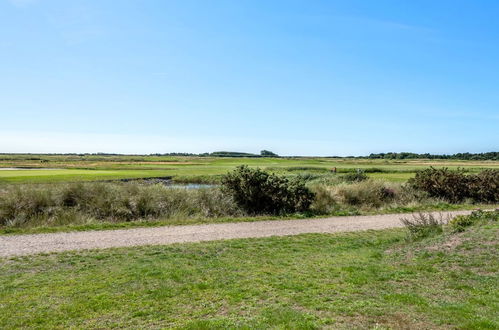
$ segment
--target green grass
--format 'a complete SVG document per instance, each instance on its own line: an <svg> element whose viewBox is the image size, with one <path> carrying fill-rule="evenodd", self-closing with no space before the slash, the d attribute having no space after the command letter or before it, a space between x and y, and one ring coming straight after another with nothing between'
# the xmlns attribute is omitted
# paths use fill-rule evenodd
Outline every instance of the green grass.
<svg viewBox="0 0 499 330"><path fill-rule="evenodd" d="M395 172L391 173L368 173L367 175L372 178L376 179L380 179L393 182L404 182L411 178L415 176L415 172L408 172L410 173L402 172Z"/></svg>
<svg viewBox="0 0 499 330"><path fill-rule="evenodd" d="M235 168L236 167L221 168L223 167L198 167L194 168L176 169L164 170L166 169L154 170L149 169L143 170L131 170L125 169L109 170L75 169L68 169L46 170L42 169L32 170L18 170L0 171L0 183L39 183L62 182L85 181L111 180L141 178L160 177L173 177L180 182L216 182L220 176ZM394 182L403 182L414 176L414 173L396 172L391 173L369 173L368 176ZM288 173L284 171L275 171L281 173Z"/></svg>
<svg viewBox="0 0 499 330"><path fill-rule="evenodd" d="M335 166L339 172L354 171L359 168L368 171L382 171L382 173L369 173L370 176L392 181L404 181L413 175L415 171L426 168L430 166L456 168L460 167L465 168L472 172L485 168L499 168L499 162L495 161L418 160L378 160L343 158L242 158L194 157L149 156L92 156L32 155L0 155L0 167L20 167L55 168L59 170L33 171L20 170L16 171L0 171L0 183L42 182L88 180L98 180L147 177L173 176L182 181L198 181L207 182L216 181L218 177L243 164L270 170L279 173L296 174L304 172L310 172L326 174Z"/></svg>
<svg viewBox="0 0 499 330"><path fill-rule="evenodd" d="M194 329L255 328L395 328L435 328L496 329L499 325L499 279L498 244L499 226L495 224L470 229L459 235L443 235L416 242L407 242L404 230L391 230L336 234L309 234L290 237L236 240L205 243L75 252L0 260L0 328L110 328L114 327L147 328L177 327Z"/></svg>
<svg viewBox="0 0 499 330"><path fill-rule="evenodd" d="M0 183L42 183L57 182L80 181L116 180L119 179L138 178L161 177L166 177L171 176L170 172L166 170L111 170L59 169L53 170L45 169L37 169L35 170L6 170L0 171Z"/></svg>

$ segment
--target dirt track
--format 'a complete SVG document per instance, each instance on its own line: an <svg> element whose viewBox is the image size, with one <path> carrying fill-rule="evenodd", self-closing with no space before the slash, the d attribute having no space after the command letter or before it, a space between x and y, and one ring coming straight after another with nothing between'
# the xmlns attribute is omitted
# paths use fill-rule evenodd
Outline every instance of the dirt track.
<svg viewBox="0 0 499 330"><path fill-rule="evenodd" d="M0 236L0 257L27 255L41 253L74 250L150 245L162 245L175 243L208 241L241 238L248 238L295 235L305 233L330 233L401 227L400 219L411 215L403 214L391 214L387 215L337 217L318 219L246 222L180 226L174 226L117 230L95 231L45 234ZM441 212L444 217L470 213L471 211Z"/></svg>

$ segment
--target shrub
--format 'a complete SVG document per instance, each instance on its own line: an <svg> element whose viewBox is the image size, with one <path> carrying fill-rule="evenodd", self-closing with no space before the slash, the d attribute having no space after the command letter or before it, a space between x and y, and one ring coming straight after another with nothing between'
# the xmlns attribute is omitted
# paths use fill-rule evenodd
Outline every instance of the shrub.
<svg viewBox="0 0 499 330"><path fill-rule="evenodd" d="M252 169L247 166L240 166L235 170L225 175L222 180L222 188L225 193L232 197L239 206L250 214L277 214L308 210L314 198L314 194L306 187L304 182L298 178L290 179L265 172L259 169Z"/></svg>
<svg viewBox="0 0 499 330"><path fill-rule="evenodd" d="M488 169L483 171L478 174L470 176L469 184L470 186L470 194L473 199L477 201L484 202L488 202L492 203L499 202L499 170L495 169Z"/></svg>
<svg viewBox="0 0 499 330"><path fill-rule="evenodd" d="M419 213L412 216L412 218L402 218L401 221L408 230L410 239L419 239L442 233L445 221L441 215L439 218L430 213L426 214L422 213Z"/></svg>
<svg viewBox="0 0 499 330"><path fill-rule="evenodd" d="M457 203L462 201L466 198L470 196L469 189L469 180L462 170L452 171L446 168L441 169L429 168L416 173L415 177L409 180L409 184L415 188L426 192L433 197L443 198L453 203Z"/></svg>
<svg viewBox="0 0 499 330"><path fill-rule="evenodd" d="M499 221L499 210L491 211L487 211L477 210L468 215L460 215L453 218L449 223L450 226L453 232L462 232L466 230L466 228L477 224L478 223L482 222Z"/></svg>
<svg viewBox="0 0 499 330"><path fill-rule="evenodd" d="M446 168L440 169L430 168L417 172L415 177L409 180L409 184L415 188L426 192L431 196L445 199L452 203L457 203L471 197L475 202L495 202L499 201L499 170L492 169L483 171L478 174L466 174L462 168L455 171L451 171Z"/></svg>
<svg viewBox="0 0 499 330"><path fill-rule="evenodd" d="M462 232L468 227L474 224L476 220L476 218L470 216L460 215L455 217L448 223L454 232Z"/></svg>

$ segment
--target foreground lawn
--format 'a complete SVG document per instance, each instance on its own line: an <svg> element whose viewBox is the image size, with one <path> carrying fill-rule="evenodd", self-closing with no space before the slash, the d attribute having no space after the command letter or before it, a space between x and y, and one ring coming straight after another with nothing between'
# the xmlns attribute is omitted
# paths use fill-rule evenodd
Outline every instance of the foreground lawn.
<svg viewBox="0 0 499 330"><path fill-rule="evenodd" d="M186 327L193 329L240 327L263 328L273 327L316 328L444 328L491 329L499 327L499 275L498 245L499 224L471 228L462 234L444 235L413 243L405 241L405 231L389 230L330 235L312 234L280 238L254 239L69 253L0 260L0 328L35 327L39 328Z"/></svg>

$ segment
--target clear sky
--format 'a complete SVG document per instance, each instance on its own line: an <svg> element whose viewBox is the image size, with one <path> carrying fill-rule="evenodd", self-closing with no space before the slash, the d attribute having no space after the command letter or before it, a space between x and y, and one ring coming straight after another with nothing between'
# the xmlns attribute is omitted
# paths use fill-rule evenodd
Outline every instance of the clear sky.
<svg viewBox="0 0 499 330"><path fill-rule="evenodd" d="M284 155L360 155L375 152L400 151L443 153L498 151L499 145L499 1L417 0L274 1L105 0L0 0L0 152L110 152L127 153L204 152L223 150L255 152L265 148Z"/></svg>

